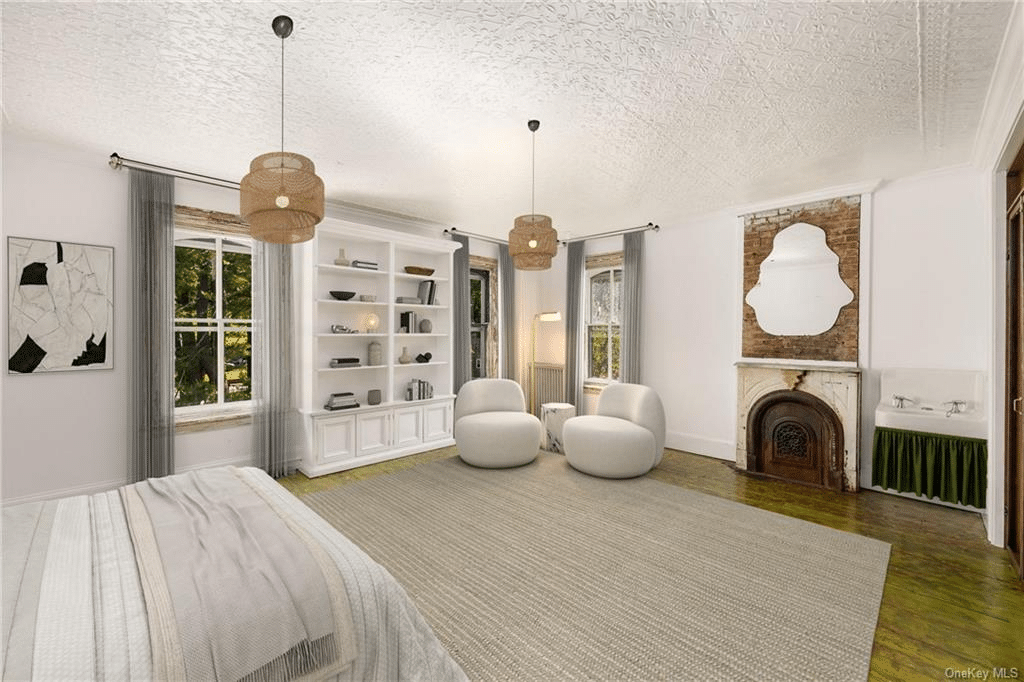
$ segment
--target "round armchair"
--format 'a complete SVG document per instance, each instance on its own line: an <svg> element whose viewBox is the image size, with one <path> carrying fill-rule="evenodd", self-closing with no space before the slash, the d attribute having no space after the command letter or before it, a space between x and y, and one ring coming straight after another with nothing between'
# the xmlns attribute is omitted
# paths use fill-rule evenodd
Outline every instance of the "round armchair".
<svg viewBox="0 0 1024 682"><path fill-rule="evenodd" d="M598 399L597 414L574 417L564 422L563 443L567 462L574 468L585 473L606 478L629 478L645 474L661 461L664 448L666 425L662 403L657 393L649 387L636 384L617 383L606 386Z"/></svg>
<svg viewBox="0 0 1024 682"><path fill-rule="evenodd" d="M534 460L538 454L542 437L542 427L538 418L526 412L524 395L518 383L504 379L476 379L465 383L458 392L454 410L454 434L459 457L469 465L488 468L503 468L524 465Z"/></svg>

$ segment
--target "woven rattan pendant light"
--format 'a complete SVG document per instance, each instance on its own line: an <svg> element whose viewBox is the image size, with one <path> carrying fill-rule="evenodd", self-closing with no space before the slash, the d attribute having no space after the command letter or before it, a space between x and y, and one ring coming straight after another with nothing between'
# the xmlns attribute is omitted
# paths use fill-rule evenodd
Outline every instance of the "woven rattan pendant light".
<svg viewBox="0 0 1024 682"><path fill-rule="evenodd" d="M303 155L284 151L284 40L292 33L293 23L288 16L277 16L272 23L273 31L281 40L281 150L260 155L251 162L250 171L240 182L240 215L250 226L252 237L265 242L284 244L291 244L311 240L315 227L324 217L324 183L316 174L313 162Z"/></svg>
<svg viewBox="0 0 1024 682"><path fill-rule="evenodd" d="M535 133L541 123L537 120L530 120L527 125L534 137L531 176L531 214L518 216L515 220L513 229L509 233L509 253L516 269L525 270L544 270L550 268L552 259L557 250L557 231L553 229L551 217L534 213L535 167Z"/></svg>

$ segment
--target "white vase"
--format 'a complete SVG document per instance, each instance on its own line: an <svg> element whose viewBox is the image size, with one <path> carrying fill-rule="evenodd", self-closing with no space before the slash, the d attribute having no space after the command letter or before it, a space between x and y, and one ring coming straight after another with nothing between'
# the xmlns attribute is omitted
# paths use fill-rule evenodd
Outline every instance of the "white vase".
<svg viewBox="0 0 1024 682"><path fill-rule="evenodd" d="M338 257L334 261L335 265L346 266L350 266L350 261L346 259L345 248L339 248Z"/></svg>
<svg viewBox="0 0 1024 682"><path fill-rule="evenodd" d="M408 364L412 361L412 357L409 353L407 347L403 347L403 351L401 356L399 358L399 362L402 364Z"/></svg>

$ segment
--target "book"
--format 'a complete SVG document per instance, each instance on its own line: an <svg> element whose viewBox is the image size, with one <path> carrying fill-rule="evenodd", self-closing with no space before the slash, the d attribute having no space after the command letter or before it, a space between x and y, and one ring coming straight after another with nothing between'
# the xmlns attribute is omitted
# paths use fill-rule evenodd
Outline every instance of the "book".
<svg viewBox="0 0 1024 682"><path fill-rule="evenodd" d="M435 285L435 280L424 280L419 284L418 291L418 297L422 303L432 305L434 301Z"/></svg>
<svg viewBox="0 0 1024 682"><path fill-rule="evenodd" d="M415 312L408 311L410 312L402 312L400 315L400 327L405 327L408 333L416 333L417 329L417 316Z"/></svg>
<svg viewBox="0 0 1024 682"><path fill-rule="evenodd" d="M421 304L423 300L418 297L402 296L396 297L396 302L402 304Z"/></svg>

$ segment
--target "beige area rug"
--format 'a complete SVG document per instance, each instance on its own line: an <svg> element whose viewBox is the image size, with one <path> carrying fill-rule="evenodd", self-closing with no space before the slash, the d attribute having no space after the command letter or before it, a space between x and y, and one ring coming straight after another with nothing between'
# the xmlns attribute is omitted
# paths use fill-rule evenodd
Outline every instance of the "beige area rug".
<svg viewBox="0 0 1024 682"><path fill-rule="evenodd" d="M399 579L449 651L473 680L667 679L866 680L890 545L645 478L620 481L597 479L573 471L561 456L543 452L534 464L507 470L475 469L452 457L301 497Z"/></svg>

